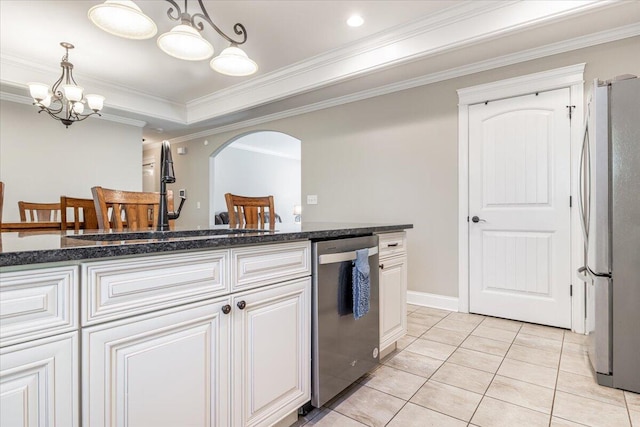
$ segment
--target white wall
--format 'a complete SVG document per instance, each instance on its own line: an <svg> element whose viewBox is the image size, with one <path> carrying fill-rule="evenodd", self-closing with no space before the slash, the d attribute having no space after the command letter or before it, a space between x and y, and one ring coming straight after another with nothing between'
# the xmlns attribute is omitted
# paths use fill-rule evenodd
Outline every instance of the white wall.
<svg viewBox="0 0 640 427"><path fill-rule="evenodd" d="M235 148L233 144L223 149L215 158L213 181L214 185L213 192L214 196L213 205L213 213L227 210L224 194L229 193L252 197L274 195L275 211L281 218L283 223L294 223L293 213L294 205L300 205L301 183L301 161L283 157Z"/></svg>
<svg viewBox="0 0 640 427"><path fill-rule="evenodd" d="M33 202L58 202L61 195L91 199L91 187L98 185L109 188L138 191L142 190L141 160L142 156L142 128L93 118L74 124L68 128L44 114L38 114L35 107L2 100L0 104L0 180L5 183L3 222L18 222L19 218L17 202L21 200Z"/></svg>

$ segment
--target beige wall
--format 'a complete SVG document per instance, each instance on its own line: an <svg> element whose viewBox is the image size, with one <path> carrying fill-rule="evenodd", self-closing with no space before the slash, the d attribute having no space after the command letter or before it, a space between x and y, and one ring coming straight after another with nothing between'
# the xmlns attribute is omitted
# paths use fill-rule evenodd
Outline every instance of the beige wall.
<svg viewBox="0 0 640 427"><path fill-rule="evenodd" d="M189 156L173 156L179 188L188 188L190 200L201 200L202 210L187 209L183 212L181 222L207 223L209 157L215 149L233 137L251 130L270 130L284 132L302 141L302 181L303 221L343 221L413 223L415 228L409 231L409 286L411 290L456 297L458 292L457 239L457 89L565 66L586 62L585 81L590 82L594 77L607 78L624 73L640 74L639 37L629 39L493 70L272 122L251 128L247 128L173 145L173 150L182 145L189 147ZM319 205L305 205L307 194L318 194Z"/></svg>
<svg viewBox="0 0 640 427"><path fill-rule="evenodd" d="M5 101L0 103L0 180L5 183L5 195L3 221L9 222L20 221L17 205L18 200L37 202L57 202L62 195L91 198L91 187L97 185L107 187L140 191L142 187L141 163L142 155L142 129L134 126L90 118L80 123L75 123L67 129L60 123L43 114L38 114L36 107Z"/></svg>

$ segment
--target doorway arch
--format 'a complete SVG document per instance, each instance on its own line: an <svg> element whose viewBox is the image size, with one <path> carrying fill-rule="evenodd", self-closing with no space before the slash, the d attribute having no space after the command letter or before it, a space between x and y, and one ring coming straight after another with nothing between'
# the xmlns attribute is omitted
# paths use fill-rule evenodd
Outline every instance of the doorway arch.
<svg viewBox="0 0 640 427"><path fill-rule="evenodd" d="M295 222L294 206L301 206L301 141L293 136L277 131L262 130L247 132L236 136L223 144L210 155L209 162L209 223L214 226L216 213L227 210L224 194L228 192L245 196L257 196L274 195L275 209L283 224Z"/></svg>

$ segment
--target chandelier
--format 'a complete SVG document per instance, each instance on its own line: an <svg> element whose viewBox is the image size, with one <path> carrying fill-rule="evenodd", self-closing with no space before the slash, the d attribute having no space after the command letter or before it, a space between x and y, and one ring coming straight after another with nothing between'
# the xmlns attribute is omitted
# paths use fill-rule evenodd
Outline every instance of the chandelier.
<svg viewBox="0 0 640 427"><path fill-rule="evenodd" d="M184 10L173 0L164 0L172 5L167 11L167 15L171 20L181 22L165 34L158 36L157 45L161 50L169 55L182 60L196 61L209 59L214 53L214 47L200 33L204 28L203 22L207 23L222 37L231 44L210 61L211 68L219 73L232 76L246 76L255 73L259 66L238 46L247 42L247 33L245 28L241 23L236 23L233 28L239 39L234 39L226 35L211 19L204 5L202 0L198 0L201 13L188 14L188 1L184 0ZM106 0L103 4L97 5L91 8L88 13L89 18L97 27L111 34L130 39L148 39L154 37L157 32L157 27L154 21L142 12L139 6L130 0Z"/></svg>
<svg viewBox="0 0 640 427"><path fill-rule="evenodd" d="M41 83L28 83L31 97L34 99L34 104L40 108L39 113L45 112L53 118L63 123L67 128L76 121L81 121L93 115L100 116L99 112L103 107L104 97L96 94L88 94L83 96L84 89L77 84L73 76L73 64L69 62L68 57L69 49L75 48L72 44L65 42L59 43L65 50L65 54L62 58L60 65L62 69L62 74L49 91L49 85ZM83 114L85 107L85 101L93 112L87 114Z"/></svg>

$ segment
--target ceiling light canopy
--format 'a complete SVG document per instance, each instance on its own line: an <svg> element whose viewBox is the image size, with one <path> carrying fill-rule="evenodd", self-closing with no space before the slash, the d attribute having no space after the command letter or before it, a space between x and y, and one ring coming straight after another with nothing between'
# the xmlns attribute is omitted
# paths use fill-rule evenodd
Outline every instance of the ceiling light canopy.
<svg viewBox="0 0 640 427"><path fill-rule="evenodd" d="M202 0L198 0L201 13L188 14L188 0L184 0L184 12L175 0L164 0L172 5L167 12L169 19L181 22L169 31L160 35L156 41L161 50L169 55L182 60L197 61L207 59L214 55L214 49L211 43L202 37L201 33L204 28L203 22L209 24L219 35L230 43L230 47L223 50L221 54L211 60L210 65L217 72L232 76L247 76L257 72L258 66L238 45L244 44L247 40L247 33L245 28L241 23L236 23L233 28L239 39L234 39L228 36L213 23L204 5ZM121 37L142 39L152 37L157 33L156 24L132 1L108 0L103 4L92 7L89 11L89 17L95 25L107 32ZM149 27L149 22L154 27L152 32ZM135 37L142 34L146 36Z"/></svg>
<svg viewBox="0 0 640 427"><path fill-rule="evenodd" d="M68 50L75 48L72 44L65 42L59 43L65 50L65 54L62 59L60 65L62 69L62 73L60 77L54 84L50 91L49 86L45 84L33 82L28 84L31 96L34 100L34 104L40 108L39 113L45 112L53 118L63 123L67 128L75 122L84 120L90 116L95 115L100 116L99 111L103 109L104 97L96 94L88 94L84 95L84 88L77 85L73 75L73 64L68 61ZM85 102L93 112L88 114L83 114L85 107Z"/></svg>

